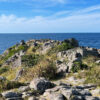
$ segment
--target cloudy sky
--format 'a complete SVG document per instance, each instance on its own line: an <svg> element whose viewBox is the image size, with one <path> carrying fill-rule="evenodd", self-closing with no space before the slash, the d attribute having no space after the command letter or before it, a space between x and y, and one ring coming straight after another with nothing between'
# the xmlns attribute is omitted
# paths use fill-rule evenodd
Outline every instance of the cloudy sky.
<svg viewBox="0 0 100 100"><path fill-rule="evenodd" d="M73 32L100 32L100 0L0 0L0 33L52 33Z"/></svg>

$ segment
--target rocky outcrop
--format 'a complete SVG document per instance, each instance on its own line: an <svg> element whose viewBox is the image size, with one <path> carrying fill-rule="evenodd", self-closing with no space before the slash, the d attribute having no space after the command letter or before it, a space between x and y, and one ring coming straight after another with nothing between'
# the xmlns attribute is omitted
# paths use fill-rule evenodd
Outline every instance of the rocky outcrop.
<svg viewBox="0 0 100 100"><path fill-rule="evenodd" d="M21 52L15 54L6 61L3 65L11 65L13 67L20 67L22 65L21 62L21 56L25 54L23 51L19 51Z"/></svg>
<svg viewBox="0 0 100 100"><path fill-rule="evenodd" d="M66 51L59 52L57 55L57 56L62 62L66 59L67 59L66 66L67 64L67 68L69 68L69 71L70 73L73 63L77 61L80 62L81 62L82 58L83 58L89 55L97 56L98 58L99 54L97 50L98 49L93 49L86 47L75 47L77 48L70 49Z"/></svg>
<svg viewBox="0 0 100 100"><path fill-rule="evenodd" d="M42 54L46 54L48 50L49 50L54 47L55 47L55 46L57 42L58 41L54 41L53 40L43 43L42 47L41 45L40 53Z"/></svg>

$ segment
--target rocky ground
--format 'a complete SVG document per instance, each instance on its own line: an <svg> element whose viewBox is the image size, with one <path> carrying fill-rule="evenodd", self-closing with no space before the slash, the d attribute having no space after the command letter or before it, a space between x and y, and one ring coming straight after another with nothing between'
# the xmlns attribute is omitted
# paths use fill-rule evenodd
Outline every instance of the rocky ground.
<svg viewBox="0 0 100 100"><path fill-rule="evenodd" d="M26 41L26 42L22 40L20 43L15 45L4 52L0 57L0 100L100 100L100 50L98 49L87 47L80 47L78 41L73 38L71 39L67 39L63 41L47 40L49 39L41 40L34 40Z"/></svg>

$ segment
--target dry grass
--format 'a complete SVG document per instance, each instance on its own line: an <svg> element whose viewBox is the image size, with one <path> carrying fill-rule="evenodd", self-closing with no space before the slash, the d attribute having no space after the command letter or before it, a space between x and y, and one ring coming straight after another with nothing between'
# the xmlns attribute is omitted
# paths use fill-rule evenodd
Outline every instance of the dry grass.
<svg viewBox="0 0 100 100"><path fill-rule="evenodd" d="M24 73L21 79L20 80L21 82L30 81L35 77L44 77L48 79L53 79L56 75L56 68L54 63L53 62L46 59L44 59L37 64L37 65L32 68L26 68Z"/></svg>

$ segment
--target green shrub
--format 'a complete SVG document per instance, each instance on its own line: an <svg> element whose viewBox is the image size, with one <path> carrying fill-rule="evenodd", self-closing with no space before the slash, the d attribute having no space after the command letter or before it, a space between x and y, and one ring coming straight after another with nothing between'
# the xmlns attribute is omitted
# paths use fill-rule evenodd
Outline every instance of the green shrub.
<svg viewBox="0 0 100 100"><path fill-rule="evenodd" d="M68 43L65 42L60 45L57 46L59 47L57 47L59 52L62 51L63 51L73 48L73 46L72 46Z"/></svg>
<svg viewBox="0 0 100 100"><path fill-rule="evenodd" d="M66 42L62 42L62 44L58 45L60 44L55 45L55 47L51 48L48 52L47 54L50 55L58 52L65 51L69 49L75 48L72 46L72 45Z"/></svg>
<svg viewBox="0 0 100 100"><path fill-rule="evenodd" d="M2 62L2 63L6 61L6 59L7 61L9 57L10 58L12 56L16 53L17 53L22 50L25 51L26 51L28 47L25 43L25 45L19 45L18 47L14 46L8 49L8 54L4 56L1 58Z"/></svg>
<svg viewBox="0 0 100 100"><path fill-rule="evenodd" d="M22 64L27 67L31 67L37 64L37 63L39 59L39 55L34 55L36 54L32 55L26 55L22 56Z"/></svg>
<svg viewBox="0 0 100 100"><path fill-rule="evenodd" d="M79 71L80 70L87 69L89 67L87 65L83 64L80 62L74 62L74 65L73 63L71 71L74 73Z"/></svg>

